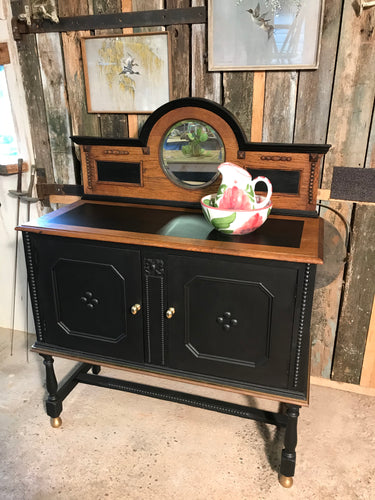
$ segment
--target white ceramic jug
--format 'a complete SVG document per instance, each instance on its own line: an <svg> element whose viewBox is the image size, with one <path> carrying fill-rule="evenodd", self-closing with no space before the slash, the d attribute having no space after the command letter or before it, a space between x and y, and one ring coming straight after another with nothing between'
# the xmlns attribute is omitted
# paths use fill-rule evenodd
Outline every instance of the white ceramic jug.
<svg viewBox="0 0 375 500"><path fill-rule="evenodd" d="M222 176L222 181L216 196L214 205L219 208L223 208L241 210L250 210L263 208L269 204L272 194L272 185L268 178L262 176L258 176L253 180L248 171L241 167L230 162L226 162L219 165L218 169ZM267 193L266 197L261 197L261 201L258 200L255 191L255 186L258 182L262 182L266 184L267 188Z"/></svg>

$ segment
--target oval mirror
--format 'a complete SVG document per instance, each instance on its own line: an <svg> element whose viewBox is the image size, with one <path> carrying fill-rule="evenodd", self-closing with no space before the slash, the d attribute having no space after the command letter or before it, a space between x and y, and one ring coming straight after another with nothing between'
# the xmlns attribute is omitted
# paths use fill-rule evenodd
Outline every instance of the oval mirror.
<svg viewBox="0 0 375 500"><path fill-rule="evenodd" d="M225 151L223 142L220 136L211 126L204 122L193 119L191 120L187 119L178 122L169 129L162 140L161 151L161 163L162 167L169 179L179 186L189 189L196 189L204 187L214 182L219 174L217 168L221 163L225 161Z"/></svg>

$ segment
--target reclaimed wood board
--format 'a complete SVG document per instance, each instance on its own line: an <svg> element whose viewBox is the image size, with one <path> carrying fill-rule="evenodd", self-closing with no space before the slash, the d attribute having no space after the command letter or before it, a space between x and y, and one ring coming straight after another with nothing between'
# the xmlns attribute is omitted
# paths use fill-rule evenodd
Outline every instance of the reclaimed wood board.
<svg viewBox="0 0 375 500"><path fill-rule="evenodd" d="M33 146L34 159L37 166L45 169L46 178L48 183L54 182L54 174L48 134L46 111L39 63L38 52L35 35L30 35L23 38L22 42L18 44L18 52L26 101L28 110L28 115L30 124L35 124L30 129L31 138ZM12 2L12 13L16 18L22 11L22 6L18 3Z"/></svg>
<svg viewBox="0 0 375 500"><path fill-rule="evenodd" d="M76 31L61 33L61 40L63 51L64 64L66 87L72 131L72 135L81 134L97 136L100 135L100 125L98 115L88 113L87 106L85 82L83 68L81 46L81 37L90 36L90 31ZM59 0L58 5L59 16L63 17L89 15L89 8L87 2L77 2L74 0ZM76 157L80 161L80 148L74 147Z"/></svg>
<svg viewBox="0 0 375 500"><path fill-rule="evenodd" d="M192 46L191 50L192 54L191 92L191 96L196 97L205 97L221 104L222 102L221 79L222 81L221 73L217 72L208 72L207 65L208 60L207 49L207 24L194 24L192 27ZM205 0L192 0L192 7L205 6Z"/></svg>
<svg viewBox="0 0 375 500"><path fill-rule="evenodd" d="M46 106L46 114L47 118L49 142L51 153L55 180L59 183L76 183L76 177L72 155L72 145L69 138L71 134L68 106L65 89L65 77L63 69L63 64L62 51L60 41L60 35L56 33L43 33L36 35L43 88L44 101Z"/></svg>
<svg viewBox="0 0 375 500"><path fill-rule="evenodd" d="M330 105L332 97L334 73L335 69L342 4L336 0L326 0L324 10L321 44L321 57L318 69L314 71L301 71L299 75L294 134L294 142L306 143L325 143L328 129ZM317 288L314 292L311 326L312 348L311 371L312 375L330 378L332 364L336 333L337 315L336 306L340 300L342 285L342 274L324 288ZM344 229L337 216L332 216L332 212L323 209L320 215L325 218L339 228ZM331 273L331 269L327 269L327 273Z"/></svg>
<svg viewBox="0 0 375 500"><path fill-rule="evenodd" d="M228 72L223 74L223 105L236 117L245 133L248 139L251 135L252 114L253 88L254 72Z"/></svg>
<svg viewBox="0 0 375 500"><path fill-rule="evenodd" d="M167 31L170 33L171 53L171 82L172 88L171 99L187 97L190 95L190 27L187 25L172 25L167 27ZM190 0L166 0L166 8L185 8L190 7Z"/></svg>
<svg viewBox="0 0 375 500"><path fill-rule="evenodd" d="M362 205L355 208L352 235L352 242L350 248L350 256L346 276L342 307L338 325L338 338L331 378L349 383L359 384L361 375L364 354L369 327L375 289L375 207Z"/></svg>
<svg viewBox="0 0 375 500"><path fill-rule="evenodd" d="M325 0L321 42L321 57L318 69L314 71L300 71L299 78L296 111L294 137L294 142L307 143L326 143L329 116L330 104L332 96L333 82L337 51L337 43L340 26L341 10L342 8L341 3L336 0Z"/></svg>
<svg viewBox="0 0 375 500"><path fill-rule="evenodd" d="M369 135L373 105L364 105L364 103L374 103L375 91L375 81L369 68L375 68L374 36L375 14L374 9L364 10L361 16L357 17L350 2L345 2L343 12L342 24L332 103L330 124L328 134L328 141L335 141L335 147L326 156L323 178L323 188L330 185L334 166L364 167L366 163L366 152ZM374 225L373 207L357 206L352 215L352 203L340 203L338 208L347 220L352 220L352 234L344 293L338 323L336 345L332 374L332 379L359 384L364 350L372 303L372 297L364 297L360 291L361 286L369 292L367 278L373 275L369 266L374 266L374 244L371 238L370 221ZM337 317L339 314L339 304L337 304Z"/></svg>
<svg viewBox="0 0 375 500"><path fill-rule="evenodd" d="M298 79L298 73L295 71L284 72L274 71L270 71L266 73L265 96L265 101L263 121L263 142L284 142L289 143L293 142L293 138Z"/></svg>

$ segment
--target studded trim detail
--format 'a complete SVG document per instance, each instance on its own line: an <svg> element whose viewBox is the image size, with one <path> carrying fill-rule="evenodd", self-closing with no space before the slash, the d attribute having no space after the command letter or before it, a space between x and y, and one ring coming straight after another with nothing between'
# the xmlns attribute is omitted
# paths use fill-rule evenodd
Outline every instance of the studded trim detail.
<svg viewBox="0 0 375 500"><path fill-rule="evenodd" d="M146 328L147 350L147 360L150 364L151 360L151 340L150 319L150 307L149 286L149 277L150 276L146 275L145 284L146 309Z"/></svg>
<svg viewBox="0 0 375 500"><path fill-rule="evenodd" d="M149 282L150 278L158 278L160 281L160 321L161 333L160 331L161 339L161 361L164 366L165 362L165 330L164 307L164 261L161 259L153 259L145 258L144 261L145 286L146 304L146 330L147 348L148 352L147 356L149 364L151 361L151 335L150 312L150 301Z"/></svg>
<svg viewBox="0 0 375 500"><path fill-rule="evenodd" d="M30 292L30 296L34 314L34 318L35 326L37 337L39 341L44 341L43 334L42 322L39 308L37 287L35 274L34 269L34 265L32 257L31 246L31 242L29 233L25 232L24 235L24 240L26 259L26 264L28 275L28 279Z"/></svg>
<svg viewBox="0 0 375 500"><path fill-rule="evenodd" d="M85 149L85 154L87 173L87 184L89 189L92 189L93 175L93 167L89 150Z"/></svg>
<svg viewBox="0 0 375 500"><path fill-rule="evenodd" d="M309 204L313 204L313 194L314 182L316 166L317 166L319 159L319 155L317 154L311 154L309 155L310 165L310 174L308 190L308 200Z"/></svg>
<svg viewBox="0 0 375 500"><path fill-rule="evenodd" d="M295 363L295 369L294 374L293 387L297 387L299 381L299 377L301 358L301 354L303 338L304 327L305 321L305 316L307 304L307 298L308 290L310 275L310 271L311 265L307 263L305 270L304 280L302 294L302 299L300 317L297 336L296 356Z"/></svg>

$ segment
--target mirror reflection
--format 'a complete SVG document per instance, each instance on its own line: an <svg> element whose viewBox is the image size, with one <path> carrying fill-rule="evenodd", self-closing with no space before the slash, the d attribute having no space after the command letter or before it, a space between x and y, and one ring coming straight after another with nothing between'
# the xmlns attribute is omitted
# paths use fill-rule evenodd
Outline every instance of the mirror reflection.
<svg viewBox="0 0 375 500"><path fill-rule="evenodd" d="M161 159L162 166L167 176L176 184L190 189L199 188L213 183L219 174L217 170L218 165L225 161L225 152L222 140L218 133L207 123L197 120L183 120L173 125L167 132L162 142Z"/></svg>

